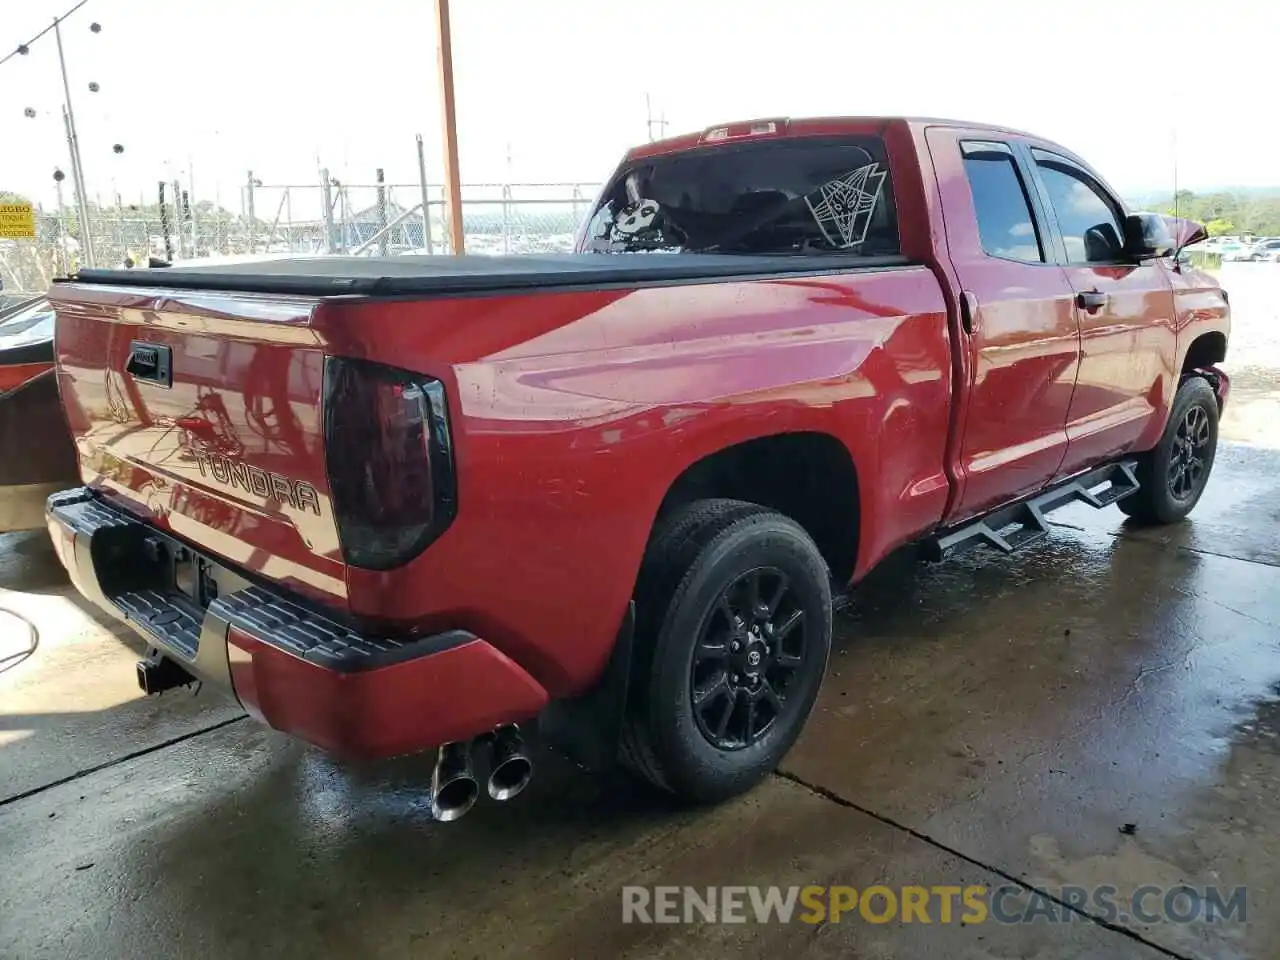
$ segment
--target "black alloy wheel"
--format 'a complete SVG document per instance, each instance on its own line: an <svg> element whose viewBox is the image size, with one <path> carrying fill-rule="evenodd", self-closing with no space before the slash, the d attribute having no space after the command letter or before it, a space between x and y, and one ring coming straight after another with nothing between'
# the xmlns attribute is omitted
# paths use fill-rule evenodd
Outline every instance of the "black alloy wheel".
<svg viewBox="0 0 1280 960"><path fill-rule="evenodd" d="M704 624L692 663L690 696L698 729L715 748L736 751L759 741L787 709L789 688L805 656L805 612L793 590L787 573L769 566L747 572L726 586Z"/></svg>
<svg viewBox="0 0 1280 960"><path fill-rule="evenodd" d="M624 763L655 785L691 802L716 802L749 789L773 772L795 741L813 709L829 655L833 625L829 567L809 534L791 518L757 504L725 499L705 499L677 507L658 520L642 562L635 595L637 613L631 684L619 752Z"/></svg>
<svg viewBox="0 0 1280 960"><path fill-rule="evenodd" d="M1174 396L1164 431L1155 447L1140 454L1136 473L1140 489L1117 502L1119 509L1140 524L1170 524L1184 519L1198 503L1207 485L1215 459L1218 436L1219 402L1214 388L1203 376L1187 376Z"/></svg>
<svg viewBox="0 0 1280 960"><path fill-rule="evenodd" d="M1177 501L1186 501L1198 493L1207 477L1210 453L1211 433L1208 414L1201 406L1190 406L1178 426L1171 450L1167 474L1170 493Z"/></svg>

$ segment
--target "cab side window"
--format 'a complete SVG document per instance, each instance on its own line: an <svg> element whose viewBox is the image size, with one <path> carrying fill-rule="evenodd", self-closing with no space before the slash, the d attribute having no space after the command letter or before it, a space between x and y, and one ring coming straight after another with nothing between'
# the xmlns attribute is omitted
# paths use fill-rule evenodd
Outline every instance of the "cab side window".
<svg viewBox="0 0 1280 960"><path fill-rule="evenodd" d="M1075 264L1115 262L1123 259L1123 227L1119 212L1104 191L1088 177L1071 166L1038 156L1037 165L1059 225L1069 262Z"/></svg>
<svg viewBox="0 0 1280 960"><path fill-rule="evenodd" d="M1025 186L1007 143L967 141L961 144L965 172L970 186L983 251L991 256L1003 259L1035 263L1044 262L1043 249Z"/></svg>

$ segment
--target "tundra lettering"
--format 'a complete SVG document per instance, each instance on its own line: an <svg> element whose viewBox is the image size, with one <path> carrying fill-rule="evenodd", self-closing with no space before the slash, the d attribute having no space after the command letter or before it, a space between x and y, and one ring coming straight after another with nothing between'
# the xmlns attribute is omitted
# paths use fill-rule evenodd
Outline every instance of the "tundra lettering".
<svg viewBox="0 0 1280 960"><path fill-rule="evenodd" d="M311 484L293 481L277 473L270 473L256 466L199 448L192 449L202 477L211 475L218 482L242 489L259 497L276 500L282 505L287 504L295 509L310 510L314 515L320 516L319 494Z"/></svg>

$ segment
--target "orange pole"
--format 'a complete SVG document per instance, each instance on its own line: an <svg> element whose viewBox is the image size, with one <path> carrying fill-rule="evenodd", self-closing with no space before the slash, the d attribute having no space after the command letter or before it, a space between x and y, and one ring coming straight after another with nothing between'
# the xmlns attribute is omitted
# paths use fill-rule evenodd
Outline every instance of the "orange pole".
<svg viewBox="0 0 1280 960"><path fill-rule="evenodd" d="M447 226L452 252L456 255L465 253L458 154L449 7L449 0L436 0L436 10L438 33L438 63L444 133L444 176Z"/></svg>

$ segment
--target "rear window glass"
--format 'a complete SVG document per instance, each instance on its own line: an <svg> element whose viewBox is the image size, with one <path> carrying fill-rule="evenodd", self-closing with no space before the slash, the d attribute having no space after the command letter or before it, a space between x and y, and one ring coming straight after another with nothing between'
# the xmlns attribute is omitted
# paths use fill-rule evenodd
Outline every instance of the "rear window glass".
<svg viewBox="0 0 1280 960"><path fill-rule="evenodd" d="M1042 262L1044 258L1025 188L1017 171L1012 154L994 151L984 151L979 147L965 151L964 166L971 190L983 250L994 257L1031 262Z"/></svg>
<svg viewBox="0 0 1280 960"><path fill-rule="evenodd" d="M877 137L843 137L838 140L801 138L716 146L642 161L629 167L609 185L589 223L585 237L585 250L610 253L655 252L774 254L834 253L870 256L897 255L900 249L892 188L883 142Z"/></svg>

